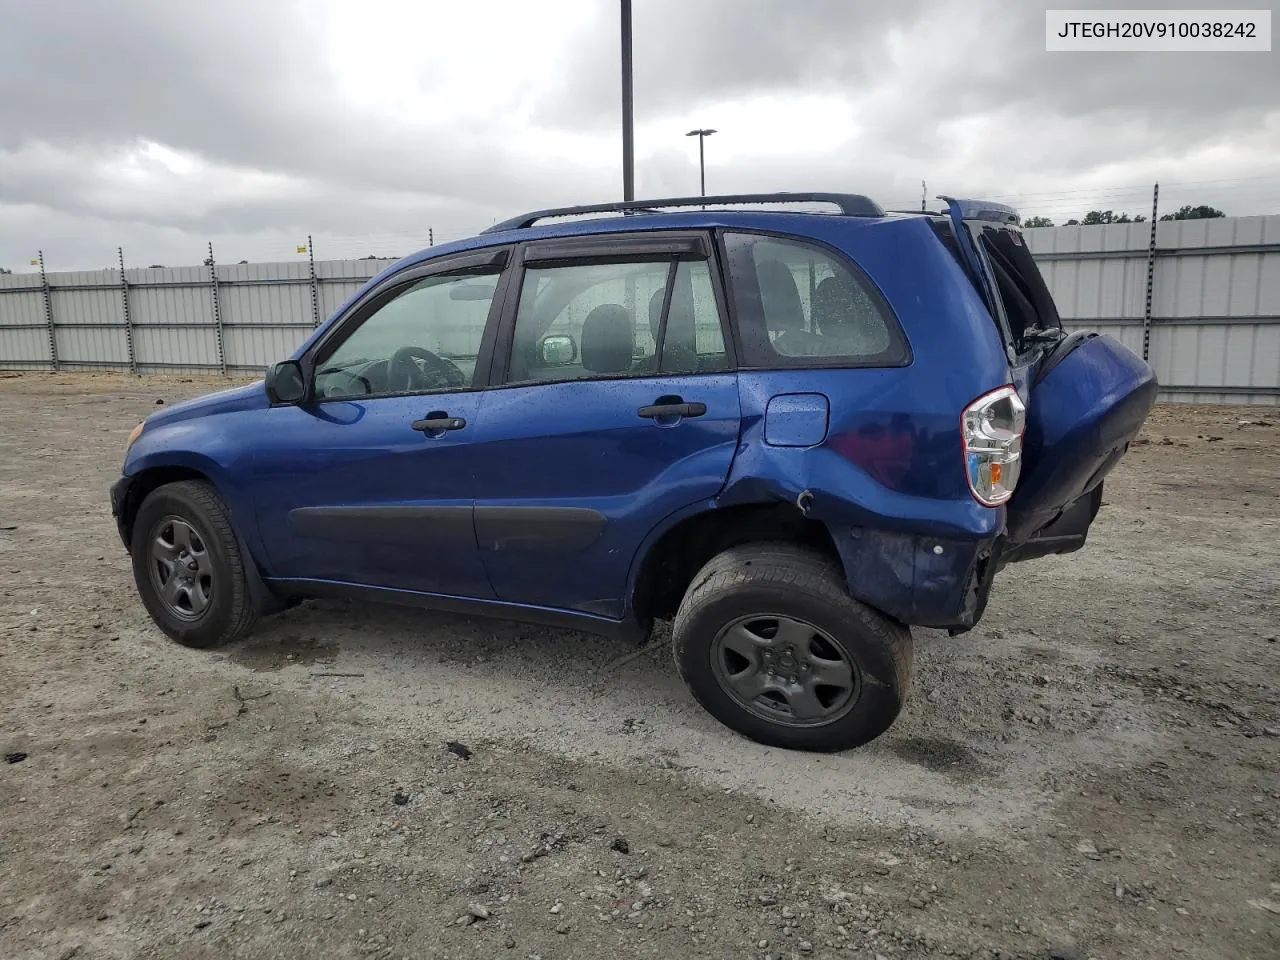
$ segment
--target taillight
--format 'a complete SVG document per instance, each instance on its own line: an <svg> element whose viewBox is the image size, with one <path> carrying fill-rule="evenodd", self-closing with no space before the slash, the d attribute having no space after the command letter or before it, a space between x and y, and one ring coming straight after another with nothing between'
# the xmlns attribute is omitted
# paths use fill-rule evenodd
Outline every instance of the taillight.
<svg viewBox="0 0 1280 960"><path fill-rule="evenodd" d="M1020 474L1022 446L1026 422L1026 409L1013 386L1007 385L982 396L966 407L962 415L962 430L965 462L968 481L973 496L984 505L993 507L1005 503L1012 495Z"/></svg>

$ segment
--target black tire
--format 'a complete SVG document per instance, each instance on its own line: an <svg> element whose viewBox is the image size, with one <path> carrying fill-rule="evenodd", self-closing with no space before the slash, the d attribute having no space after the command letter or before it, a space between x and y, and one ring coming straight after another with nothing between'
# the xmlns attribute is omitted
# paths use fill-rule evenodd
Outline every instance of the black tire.
<svg viewBox="0 0 1280 960"><path fill-rule="evenodd" d="M758 543L731 548L714 557L697 573L684 597L673 624L673 647L677 667L697 701L720 722L752 739L771 746L814 751L833 751L853 748L873 740L892 725L906 699L913 659L912 637L908 628L850 597L837 564L812 551L786 543ZM807 726L798 726L788 719L763 717L728 690L715 665L717 637L730 625L757 616L766 624L770 615L791 618L813 626L836 642L860 679L845 699L842 713L829 721L817 720Z"/></svg>
<svg viewBox="0 0 1280 960"><path fill-rule="evenodd" d="M162 485L151 492L141 504L134 520L130 551L135 583L144 605L155 623L173 640L188 647L209 648L230 642L244 635L254 623L257 615L246 578L243 557L226 508L212 486L205 481L182 481ZM207 558L210 586L207 592L207 605L197 614L180 615L162 597L151 566L156 562L152 552L152 546L162 525L176 518L189 525L198 538L202 556Z"/></svg>

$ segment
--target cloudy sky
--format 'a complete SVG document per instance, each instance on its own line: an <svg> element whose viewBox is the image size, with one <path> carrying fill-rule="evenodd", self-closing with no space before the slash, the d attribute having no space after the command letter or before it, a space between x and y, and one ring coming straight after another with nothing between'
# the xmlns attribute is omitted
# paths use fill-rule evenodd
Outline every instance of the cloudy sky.
<svg viewBox="0 0 1280 960"><path fill-rule="evenodd" d="M310 232L319 258L407 253L435 239L463 237L523 209L621 198L618 0L453 3L435 0L0 0L0 265L22 271L41 248L50 269L113 266L121 244L130 265L197 263L211 239L219 261L291 259ZM1209 202L1234 215L1280 212L1280 54L1045 53L1044 5L1017 0L634 0L637 196L697 193L697 141L683 133L699 125L720 131L707 141L709 192L826 189L866 192L888 206L919 206L922 179L936 192L997 196L1060 221L1095 207L1150 213L1150 182L1162 182L1162 203Z"/></svg>

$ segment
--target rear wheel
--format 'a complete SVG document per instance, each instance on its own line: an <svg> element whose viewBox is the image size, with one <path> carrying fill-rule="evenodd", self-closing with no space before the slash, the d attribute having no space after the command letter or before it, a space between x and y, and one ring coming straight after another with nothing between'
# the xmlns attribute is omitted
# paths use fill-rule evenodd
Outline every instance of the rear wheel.
<svg viewBox="0 0 1280 960"><path fill-rule="evenodd" d="M245 559L242 555L225 506L211 485L202 481L183 481L160 486L146 497L135 516L130 550L135 582L141 598L154 622L171 638L186 646L205 648L232 641L248 631L256 617L244 569Z"/></svg>
<svg viewBox="0 0 1280 960"><path fill-rule="evenodd" d="M673 628L674 653L678 668L699 703L722 723L758 742L787 748L828 751L857 747L879 736L894 722L904 701L912 663L912 642L908 629L850 597L837 565L813 552L787 543L738 546L714 557L697 573L680 607Z"/></svg>

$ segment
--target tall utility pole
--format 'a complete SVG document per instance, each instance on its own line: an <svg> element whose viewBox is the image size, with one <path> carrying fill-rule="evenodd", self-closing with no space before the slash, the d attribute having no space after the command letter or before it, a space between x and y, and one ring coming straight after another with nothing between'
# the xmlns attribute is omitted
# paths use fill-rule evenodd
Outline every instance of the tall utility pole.
<svg viewBox="0 0 1280 960"><path fill-rule="evenodd" d="M632 7L631 0L621 0L621 41L623 176L624 201L634 201L634 139L633 116L632 43Z"/></svg>
<svg viewBox="0 0 1280 960"><path fill-rule="evenodd" d="M685 136L698 136L699 140L700 185L701 191L700 196L706 196L705 179L705 157L704 148L705 138L717 132L715 129L708 129L704 128L689 131Z"/></svg>
<svg viewBox="0 0 1280 960"><path fill-rule="evenodd" d="M1143 360L1149 360L1152 317L1155 259L1157 236L1158 210L1158 181L1153 187L1152 210L1149 235L1149 245L1147 261L1145 305L1143 324L1143 333L1142 356Z"/></svg>

